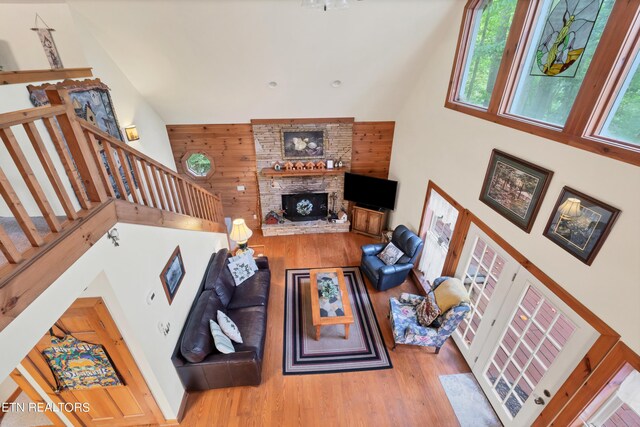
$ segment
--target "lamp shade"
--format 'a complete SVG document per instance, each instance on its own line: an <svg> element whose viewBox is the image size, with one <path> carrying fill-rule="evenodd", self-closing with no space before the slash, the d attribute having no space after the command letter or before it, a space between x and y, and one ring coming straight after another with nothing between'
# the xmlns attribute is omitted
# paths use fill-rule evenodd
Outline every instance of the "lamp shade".
<svg viewBox="0 0 640 427"><path fill-rule="evenodd" d="M581 214L581 200L574 198L568 198L559 206L558 211L562 217L567 218L578 218Z"/></svg>
<svg viewBox="0 0 640 427"><path fill-rule="evenodd" d="M247 242L250 237L251 237L253 233L246 224L244 219L240 218L234 220L230 235L229 234L230 239L238 243L243 243Z"/></svg>

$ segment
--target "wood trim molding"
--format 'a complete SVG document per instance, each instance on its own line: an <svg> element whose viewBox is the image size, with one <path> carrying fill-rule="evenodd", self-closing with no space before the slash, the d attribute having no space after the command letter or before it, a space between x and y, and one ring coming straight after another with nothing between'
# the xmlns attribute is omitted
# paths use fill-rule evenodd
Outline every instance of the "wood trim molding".
<svg viewBox="0 0 640 427"><path fill-rule="evenodd" d="M581 386L575 395L563 409L557 417L549 425L553 427L560 427L574 425L574 423L580 415L591 403L597 396L627 363L640 372L640 356L634 352L623 342L619 341L609 353L600 365L595 369L593 373Z"/></svg>
<svg viewBox="0 0 640 427"><path fill-rule="evenodd" d="M293 125L304 124L320 124L329 123L350 124L354 123L355 119L354 117L343 117L341 118L302 118L280 119L251 119L251 124L254 125L287 124Z"/></svg>
<svg viewBox="0 0 640 427"><path fill-rule="evenodd" d="M226 225L194 217L140 205L133 204L123 200L114 200L117 221L125 223L154 226L184 230L199 231L218 233L227 233Z"/></svg>
<svg viewBox="0 0 640 427"><path fill-rule="evenodd" d="M496 79L489 106L485 109L460 102L457 98L465 61L469 49L474 13L479 4L478 0L468 0L464 10L445 106L450 109L590 152L640 167L640 147L620 141L615 141L595 135L595 128L601 124L612 103L610 98L615 95L619 80L634 58L629 52L632 46L637 44L640 15L640 2L628 0L616 2L589 69L564 127L560 128L508 113L509 107L527 51L526 47L536 24L536 16L543 1L519 0Z"/></svg>
<svg viewBox="0 0 640 427"><path fill-rule="evenodd" d="M30 70L8 71L0 72L0 85L5 85L23 83L28 83L55 80L60 80L72 78L93 77L92 68L88 67L83 68L71 68L59 69L37 70Z"/></svg>

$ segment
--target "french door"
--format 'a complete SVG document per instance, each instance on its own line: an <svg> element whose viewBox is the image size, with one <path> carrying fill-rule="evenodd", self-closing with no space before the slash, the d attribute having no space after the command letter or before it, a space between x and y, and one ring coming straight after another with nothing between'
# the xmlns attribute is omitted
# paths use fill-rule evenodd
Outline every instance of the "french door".
<svg viewBox="0 0 640 427"><path fill-rule="evenodd" d="M461 322L452 337L470 366L476 361L482 348L497 318L515 273L520 267L516 261L489 238L485 233L472 223L469 229L466 241L455 276L462 280L469 294L471 310L466 319Z"/></svg>
<svg viewBox="0 0 640 427"><path fill-rule="evenodd" d="M472 309L466 320L462 322L454 335L456 342L491 404L505 426L530 425L561 386L598 337L598 333L582 318L527 270L521 266L476 226L472 223L456 276L462 279L469 293Z"/></svg>

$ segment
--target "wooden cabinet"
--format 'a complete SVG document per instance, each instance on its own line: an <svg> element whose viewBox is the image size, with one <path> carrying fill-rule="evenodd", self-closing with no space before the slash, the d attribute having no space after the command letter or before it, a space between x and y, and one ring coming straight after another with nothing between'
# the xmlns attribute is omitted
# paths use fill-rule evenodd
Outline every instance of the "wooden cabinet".
<svg viewBox="0 0 640 427"><path fill-rule="evenodd" d="M382 231L384 229L386 221L386 211L381 211L368 209L356 206L354 206L352 210L352 231L374 237L381 237Z"/></svg>

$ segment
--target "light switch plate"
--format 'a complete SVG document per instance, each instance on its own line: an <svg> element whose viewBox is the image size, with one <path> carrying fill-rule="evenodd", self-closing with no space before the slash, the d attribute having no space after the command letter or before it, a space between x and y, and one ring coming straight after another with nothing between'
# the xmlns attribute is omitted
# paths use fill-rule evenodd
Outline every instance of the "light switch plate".
<svg viewBox="0 0 640 427"><path fill-rule="evenodd" d="M237 190L240 191L245 191L245 186L243 185L239 185L238 187L237 185Z"/></svg>

